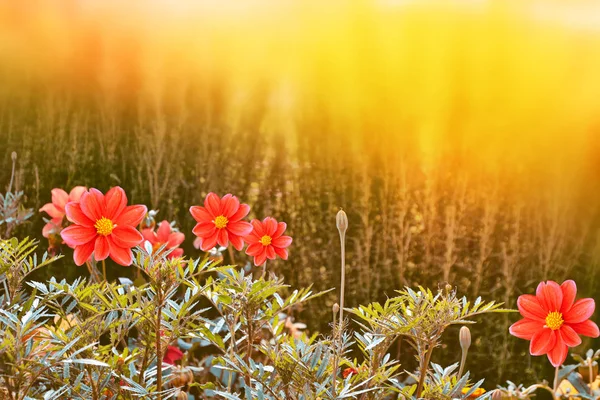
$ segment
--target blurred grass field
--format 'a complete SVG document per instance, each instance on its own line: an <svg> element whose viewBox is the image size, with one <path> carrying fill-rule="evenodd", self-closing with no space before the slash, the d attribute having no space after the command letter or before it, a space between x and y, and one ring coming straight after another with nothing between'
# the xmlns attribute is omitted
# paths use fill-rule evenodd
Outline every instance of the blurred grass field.
<svg viewBox="0 0 600 400"><path fill-rule="evenodd" d="M51 188L84 185L104 189L121 184L132 200L160 210L159 217L176 221L187 236L186 254L198 255L191 245L193 220L186 211L211 191L235 194L252 206L251 218L270 215L287 222L294 239L290 260L271 265L293 286L338 287L339 268L338 242L334 219L340 206L350 217L347 292L349 306L383 299L404 285L435 286L447 280L465 294L503 301L515 308L518 294L532 291L540 279L576 279L581 295L598 297L600 258L600 8L591 1L371 1L291 2L165 1L97 2L0 2L0 183L8 185L12 151L19 152L17 186L27 194L27 205L36 209L49 201ZM476 353L468 367L494 382L541 373L529 366L526 343L508 337L508 326L517 316L486 317L473 331ZM296 315L314 330L327 330L335 295L333 291ZM16 234L41 237L42 217L38 215ZM47 273L71 279L83 272L66 262ZM454 342L433 357L448 364L456 355ZM411 353L403 349L402 362L410 369ZM116 265L108 266L115 276L121 273Z"/></svg>

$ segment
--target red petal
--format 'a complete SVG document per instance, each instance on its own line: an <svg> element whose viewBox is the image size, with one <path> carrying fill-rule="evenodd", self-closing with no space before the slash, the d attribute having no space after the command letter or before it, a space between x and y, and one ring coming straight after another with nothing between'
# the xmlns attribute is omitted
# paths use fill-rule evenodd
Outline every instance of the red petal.
<svg viewBox="0 0 600 400"><path fill-rule="evenodd" d="M157 236L158 240L162 243L166 243L169 239L169 235L171 232L171 227L169 222L165 220L160 223L157 232Z"/></svg>
<svg viewBox="0 0 600 400"><path fill-rule="evenodd" d="M252 234L254 234L259 238L265 235L265 230L263 224L260 220L254 218L251 222L253 229Z"/></svg>
<svg viewBox="0 0 600 400"><path fill-rule="evenodd" d="M263 250L264 246L260 243L252 243L246 250L246 254L250 255L251 256L256 256L263 252L264 248Z"/></svg>
<svg viewBox="0 0 600 400"><path fill-rule="evenodd" d="M569 347L575 347L579 345L582 341L581 339L573 329L569 325L565 324L563 324L560 329L561 336L565 344Z"/></svg>
<svg viewBox="0 0 600 400"><path fill-rule="evenodd" d="M253 228L251 224L247 222L243 221L238 221L232 223L230 222L227 226L227 230L235 235L240 236L244 236L249 235L252 231Z"/></svg>
<svg viewBox="0 0 600 400"><path fill-rule="evenodd" d="M90 192L83 193L79 203L82 211L87 217L93 221L96 221L102 218L102 206L99 200L99 197L97 193L91 191L95 189L90 189Z"/></svg>
<svg viewBox="0 0 600 400"><path fill-rule="evenodd" d="M151 229L147 228L142 230L141 233L144 239L145 240L149 241L152 244L154 244L158 242L158 240L156 236L156 233Z"/></svg>
<svg viewBox="0 0 600 400"><path fill-rule="evenodd" d="M130 249L121 247L114 243L112 236L107 237L109 247L109 254L111 259L117 263L123 266L130 266L132 263L133 256Z"/></svg>
<svg viewBox="0 0 600 400"><path fill-rule="evenodd" d="M95 243L94 254L94 258L99 261L104 260L108 257L109 253L109 247L108 242L106 237L104 236L99 235L96 239Z"/></svg>
<svg viewBox="0 0 600 400"><path fill-rule="evenodd" d="M545 319L548 313L542 307L539 303L537 297L532 295L525 294L520 296L517 301L518 308L522 316L526 318L537 320L541 320L545 322Z"/></svg>
<svg viewBox="0 0 600 400"><path fill-rule="evenodd" d="M85 262L89 260L94 250L95 244L94 240L89 242L75 247L74 254L74 260L76 265L79 266L83 265Z"/></svg>
<svg viewBox="0 0 600 400"><path fill-rule="evenodd" d="M594 338L600 336L600 331L598 327L594 322L590 320L583 321L585 322L574 324L568 324L578 334Z"/></svg>
<svg viewBox="0 0 600 400"><path fill-rule="evenodd" d="M288 251L285 249L275 247L274 250L275 252L281 259L286 260L288 259Z"/></svg>
<svg viewBox="0 0 600 400"><path fill-rule="evenodd" d="M230 233L229 236L229 240L230 242L236 250L241 251L244 245L244 242L242 238L241 237Z"/></svg>
<svg viewBox="0 0 600 400"><path fill-rule="evenodd" d="M127 197L125 192L120 186L115 186L108 191L105 196L106 218L113 220L122 213L125 208L127 204Z"/></svg>
<svg viewBox="0 0 600 400"><path fill-rule="evenodd" d="M509 329L510 334L519 338L527 340L531 340L534 334L542 330L544 326L544 322L524 318L511 325Z"/></svg>
<svg viewBox="0 0 600 400"><path fill-rule="evenodd" d="M254 257L254 264L257 266L263 265L266 261L267 256L266 255L266 251L262 251L260 254Z"/></svg>
<svg viewBox="0 0 600 400"><path fill-rule="evenodd" d="M221 201L221 213L229 219L239 210L240 205L239 201L236 196L232 196L231 194L226 194Z"/></svg>
<svg viewBox="0 0 600 400"><path fill-rule="evenodd" d="M548 354L548 358L553 366L557 367L563 364L567 356L568 352L568 348L563 342L561 338L559 340L558 338L554 347Z"/></svg>
<svg viewBox="0 0 600 400"><path fill-rule="evenodd" d="M565 322L570 324L583 322L588 319L594 312L595 308L595 304L594 299L588 298L577 300L573 306L567 313L563 314L564 320Z"/></svg>
<svg viewBox="0 0 600 400"><path fill-rule="evenodd" d="M279 222L276 230L272 237L274 238L278 238L279 237L283 234L287 227L286 223L284 222Z"/></svg>
<svg viewBox="0 0 600 400"><path fill-rule="evenodd" d="M561 307L563 298L562 290L556 282L552 281L547 281L545 292L545 296L548 306L548 311L559 311Z"/></svg>
<svg viewBox="0 0 600 400"><path fill-rule="evenodd" d="M227 229L219 229L218 232L218 236L217 240L220 246L226 247L228 244L228 236Z"/></svg>
<svg viewBox="0 0 600 400"><path fill-rule="evenodd" d="M281 248L285 248L290 246L292 242L292 238L288 236L281 236L273 240L272 243L273 246Z"/></svg>
<svg viewBox="0 0 600 400"><path fill-rule="evenodd" d="M203 240L201 246L201 250L203 251L207 251L215 247L217 243L218 232L217 234L216 230L215 233L209 236L207 236L203 237Z"/></svg>
<svg viewBox="0 0 600 400"><path fill-rule="evenodd" d="M556 342L557 338L557 332L547 328L543 328L543 329L535 333L532 337L530 344L530 354L536 356L545 354L553 348Z"/></svg>
<svg viewBox="0 0 600 400"><path fill-rule="evenodd" d="M71 245L76 246L82 245L94 240L96 238L97 234L96 230L93 228L76 225L71 225L61 231L61 236L65 242Z"/></svg>
<svg viewBox="0 0 600 400"><path fill-rule="evenodd" d="M215 234L216 234L216 228L213 222L198 222L192 231L196 236L200 237L204 237L211 236Z"/></svg>
<svg viewBox="0 0 600 400"><path fill-rule="evenodd" d="M222 215L220 214L221 208L221 200L217 194L211 192L206 196L205 200L204 205L206 209L211 215L211 219L217 216Z"/></svg>
<svg viewBox="0 0 600 400"><path fill-rule="evenodd" d="M172 248L174 248L180 245L185 240L185 236L183 233L179 232L172 232L168 237L167 243L167 247Z"/></svg>
<svg viewBox="0 0 600 400"><path fill-rule="evenodd" d="M80 201L80 199L83 193L87 191L87 188L83 186L76 186L70 191L69 196L69 202L76 202Z"/></svg>
<svg viewBox="0 0 600 400"><path fill-rule="evenodd" d="M563 299L560 311L563 314L569 311L573 304L574 303L577 291L576 283L572 280L567 280L561 284L561 289L563 293Z"/></svg>
<svg viewBox="0 0 600 400"><path fill-rule="evenodd" d="M68 220L76 224L88 227L93 227L95 223L83 213L80 203L76 202L71 202L66 205L65 209Z"/></svg>
<svg viewBox="0 0 600 400"><path fill-rule="evenodd" d="M65 205L67 204L69 200L69 195L62 189L56 188L51 190L52 196L52 202L59 211L64 209Z"/></svg>
<svg viewBox="0 0 600 400"><path fill-rule="evenodd" d="M233 222L238 221L246 217L250 211L250 209L249 205L245 204L240 204L239 208L238 209L228 220Z"/></svg>
<svg viewBox="0 0 600 400"><path fill-rule="evenodd" d="M175 248L170 254L169 252L168 258L170 259L175 258L179 258L183 256L183 249L179 248Z"/></svg>
<svg viewBox="0 0 600 400"><path fill-rule="evenodd" d="M120 215L118 215L114 221L118 225L124 225L135 226L139 225L142 220L146 214L147 210L146 206L142 205L132 205L126 207Z"/></svg>
<svg viewBox="0 0 600 400"><path fill-rule="evenodd" d="M48 238L50 234L56 227L55 223L49 222L48 223L44 225L42 232L43 237Z"/></svg>
<svg viewBox="0 0 600 400"><path fill-rule="evenodd" d="M57 209L55 205L51 203L48 203L38 210L41 212L45 212L52 218L60 218L64 217L64 213Z"/></svg>
<svg viewBox="0 0 600 400"><path fill-rule="evenodd" d="M268 259L274 260L276 257L276 255L274 249L272 245L268 245L270 246L266 246L266 254Z"/></svg>
<svg viewBox="0 0 600 400"><path fill-rule="evenodd" d="M270 217L266 217L263 221L263 225L265 234L271 236L272 238L277 229L277 222L274 218Z"/></svg>
<svg viewBox="0 0 600 400"><path fill-rule="evenodd" d="M210 214L204 207L198 206L194 206L190 207L190 212L194 219L198 222L211 222L213 218Z"/></svg>
<svg viewBox="0 0 600 400"><path fill-rule="evenodd" d="M131 226L119 225L114 228L110 236L111 236L112 240L117 246L125 248L130 248L138 245L144 240L141 233Z"/></svg>

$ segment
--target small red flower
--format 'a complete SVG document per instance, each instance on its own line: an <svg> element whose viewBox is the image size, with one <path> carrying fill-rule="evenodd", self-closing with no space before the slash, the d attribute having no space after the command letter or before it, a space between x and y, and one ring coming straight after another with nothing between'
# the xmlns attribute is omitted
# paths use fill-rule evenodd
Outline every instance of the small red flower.
<svg viewBox="0 0 600 400"><path fill-rule="evenodd" d="M511 326L509 330L512 335L523 339L530 340L530 354L537 356L546 354L554 367L561 365L566 359L569 347L575 347L582 343L579 335L598 337L600 333L598 326L588 318L593 314L595 307L594 299L586 298L575 301L577 290L575 282L567 279L560 287L555 281L542 282L537 286L536 295L521 295L518 299L517 303L520 313L524 318Z"/></svg>
<svg viewBox="0 0 600 400"><path fill-rule="evenodd" d="M256 219L251 222L253 229L250 235L246 236L244 239L249 245L245 253L254 257L254 264L257 266L262 265L268 259L273 260L278 256L285 260L288 258L288 252L286 249L292 242L291 236L282 236L286 229L287 225L283 222L279 222L271 217L267 217L262 222Z"/></svg>
<svg viewBox="0 0 600 400"><path fill-rule="evenodd" d="M113 187L104 195L98 190L93 188L83 193L79 202L69 202L65 208L67 218L74 224L62 230L61 235L66 244L74 248L74 260L77 265L83 265L93 254L96 260L103 260L109 257L119 264L125 266L132 265L132 255L131 248L138 245L143 241L143 237L135 227L140 223L147 211L146 207L142 205L135 205L127 206L127 198L123 189L119 187Z"/></svg>
<svg viewBox="0 0 600 400"><path fill-rule="evenodd" d="M230 241L237 250L242 250L244 244L242 238L251 232L252 227L249 223L241 220L250 212L250 207L246 204L241 204L235 195L228 194L221 198L214 193L209 193L204 202L204 207L198 206L191 206L190 211L197 223L192 232L202 241L200 247L203 251L207 251L215 247L217 243L221 246L226 247Z"/></svg>
<svg viewBox="0 0 600 400"><path fill-rule="evenodd" d="M183 233L173 230L169 222L165 220L160 223L156 232L152 229L148 228L142 230L141 232L145 240L146 240L152 244L153 252L166 244L166 249L173 250L169 253L168 258L175 258L183 256L183 249L177 247L184 241L185 237Z"/></svg>
<svg viewBox="0 0 600 400"><path fill-rule="evenodd" d="M342 375L345 380L348 376L355 374L358 374L359 372L360 371L356 368L352 367L348 367L342 371Z"/></svg>
<svg viewBox="0 0 600 400"><path fill-rule="evenodd" d="M81 196L88 188L81 186L75 186L68 195L63 189L56 188L51 191L52 195L52 202L44 205L39 211L42 212L46 212L52 219L44 225L42 233L44 237L49 238L51 234L58 234L62 228L62 223L65 216L65 207L67 203L74 201L79 201Z"/></svg>
<svg viewBox="0 0 600 400"><path fill-rule="evenodd" d="M176 346L168 346L163 358L163 362L173 365L176 361L180 360L183 356L183 352Z"/></svg>

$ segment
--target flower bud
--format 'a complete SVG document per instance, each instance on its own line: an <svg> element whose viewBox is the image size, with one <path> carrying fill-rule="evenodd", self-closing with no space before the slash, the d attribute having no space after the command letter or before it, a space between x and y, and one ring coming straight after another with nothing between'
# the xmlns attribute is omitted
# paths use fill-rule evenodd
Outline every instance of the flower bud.
<svg viewBox="0 0 600 400"><path fill-rule="evenodd" d="M335 303L332 308L333 313L336 314L339 312L340 307L338 303Z"/></svg>
<svg viewBox="0 0 600 400"><path fill-rule="evenodd" d="M491 399L494 400L498 400L502 399L502 392L499 390L495 390L492 392Z"/></svg>
<svg viewBox="0 0 600 400"><path fill-rule="evenodd" d="M13 162L16 161L17 157L17 154L14 150L11 154L11 158Z"/></svg>
<svg viewBox="0 0 600 400"><path fill-rule="evenodd" d="M466 326L462 326L464 327L461 327L459 335L460 345L463 351L467 351L469 348L471 344L471 334L469 328Z"/></svg>
<svg viewBox="0 0 600 400"><path fill-rule="evenodd" d="M348 219L346 214L341 208L340 210L336 216L336 226L339 232L343 235L346 231L348 227Z"/></svg>

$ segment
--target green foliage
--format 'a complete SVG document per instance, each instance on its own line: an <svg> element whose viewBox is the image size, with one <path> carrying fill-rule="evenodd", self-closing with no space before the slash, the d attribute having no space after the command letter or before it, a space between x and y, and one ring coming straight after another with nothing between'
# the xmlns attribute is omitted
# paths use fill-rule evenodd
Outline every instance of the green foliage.
<svg viewBox="0 0 600 400"><path fill-rule="evenodd" d="M289 315L296 309L328 292L313 292L311 287L293 290L275 275L257 278L234 266L221 266L209 260L169 259L166 249L136 248L133 266L141 273L137 283L92 282L82 278L69 282L52 278L46 282L28 281L30 273L55 261L58 257L36 257L36 243L29 239L0 241L0 270L5 277L0 312L0 383L8 399L19 400L34 398L125 399L166 399L180 396L183 388L213 398L237 399L310 400L357 399L361 400L396 399L467 399L484 381L471 384L468 373L460 376L455 365L445 368L430 362L431 352L440 345L443 332L449 325L473 323L472 318L483 313L507 311L494 302L486 303L478 299L472 304L449 287L435 293L423 288L403 290L382 304L374 303L347 310L360 328L352 333L347 320L334 326L334 336L308 335L292 329ZM182 382L177 378L181 368L165 364L163 359L168 347L181 340L192 343L183 365L191 366L198 383ZM389 353L390 346L398 340L407 341L415 348L420 367L418 372L403 371L398 360ZM195 350L208 349L208 355L198 361ZM361 360L351 359L353 348L362 354ZM337 364L346 372L333 374Z"/></svg>

